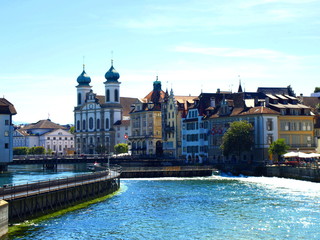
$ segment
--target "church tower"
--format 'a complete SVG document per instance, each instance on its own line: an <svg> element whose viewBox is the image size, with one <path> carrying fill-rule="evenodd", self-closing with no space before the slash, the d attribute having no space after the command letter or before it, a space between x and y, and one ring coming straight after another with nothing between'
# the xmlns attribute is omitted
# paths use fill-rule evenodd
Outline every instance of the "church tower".
<svg viewBox="0 0 320 240"><path fill-rule="evenodd" d="M108 103L120 103L120 85L121 83L117 80L120 78L120 74L114 69L113 64L113 60L111 60L111 66L109 70L107 71L105 75L106 81L104 82L105 86L105 102Z"/></svg>
<svg viewBox="0 0 320 240"><path fill-rule="evenodd" d="M91 78L86 74L85 69L85 65L83 65L83 72L79 75L78 79L77 77L78 86L76 86L77 90L77 106L80 106L84 104L86 99L86 94L90 91L92 87L88 84L91 82Z"/></svg>

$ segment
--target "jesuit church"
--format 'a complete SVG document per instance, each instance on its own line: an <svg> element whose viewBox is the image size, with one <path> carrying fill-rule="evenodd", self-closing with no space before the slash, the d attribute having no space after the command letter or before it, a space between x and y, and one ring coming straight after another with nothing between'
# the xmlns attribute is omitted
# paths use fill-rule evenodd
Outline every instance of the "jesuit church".
<svg viewBox="0 0 320 240"><path fill-rule="evenodd" d="M116 139L116 129L113 125L122 121L123 113L123 108L121 101L127 106L129 106L128 101L130 102L130 98L120 98L120 84L119 80L120 76L113 66L113 62L111 62L111 68L106 72L105 77L106 81L104 83L105 95L99 96L93 92L90 85L91 79L85 72L85 68L83 65L83 71L77 79L78 85L76 86L77 90L77 105L74 109L75 127L75 147L76 153L81 154L109 153L114 151L114 145L117 144Z"/></svg>

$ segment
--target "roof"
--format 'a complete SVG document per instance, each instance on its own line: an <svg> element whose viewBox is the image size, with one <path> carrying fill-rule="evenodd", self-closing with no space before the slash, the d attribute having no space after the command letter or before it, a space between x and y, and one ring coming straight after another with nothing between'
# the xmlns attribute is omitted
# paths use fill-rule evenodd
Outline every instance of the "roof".
<svg viewBox="0 0 320 240"><path fill-rule="evenodd" d="M266 94L270 94L274 95L278 94L283 95L295 96L295 94L292 89L290 85L287 87L260 87L257 89L257 93L258 92Z"/></svg>
<svg viewBox="0 0 320 240"><path fill-rule="evenodd" d="M19 128L21 129L17 129L15 130L23 136L27 136L30 135L28 132L23 129Z"/></svg>
<svg viewBox="0 0 320 240"><path fill-rule="evenodd" d="M196 96L174 96L175 100L179 102L179 103L183 103L187 102L191 103L195 101L193 100L198 97Z"/></svg>
<svg viewBox="0 0 320 240"><path fill-rule="evenodd" d="M263 114L274 114L278 115L279 114L278 112L267 107L261 106L257 106L259 107L255 107L251 108L248 110L240 114L242 115L246 115Z"/></svg>
<svg viewBox="0 0 320 240"><path fill-rule="evenodd" d="M15 115L17 113L15 108L14 105L4 98L0 98L0 114L6 114Z"/></svg>
<svg viewBox="0 0 320 240"><path fill-rule="evenodd" d="M136 98L124 97L120 97L120 104L122 105L123 109L123 116L129 116L129 114L131 110L131 106L136 102L137 102L138 99Z"/></svg>
<svg viewBox="0 0 320 240"><path fill-rule="evenodd" d="M51 122L50 118L45 120L41 120L35 123L30 124L24 127L23 130L36 129L64 129L66 128L58 124Z"/></svg>
<svg viewBox="0 0 320 240"><path fill-rule="evenodd" d="M119 125L124 126L130 126L130 120L119 120L115 122L114 125L121 126Z"/></svg>
<svg viewBox="0 0 320 240"><path fill-rule="evenodd" d="M309 107L302 104L283 104L279 103L277 104L273 104L269 103L270 106L280 109L310 109Z"/></svg>
<svg viewBox="0 0 320 240"><path fill-rule="evenodd" d="M150 102L154 93L154 91L151 91L151 92L147 94L144 98L144 100L147 100L145 101ZM164 98L166 94L162 89L160 92L159 90L160 96L159 102L161 102Z"/></svg>

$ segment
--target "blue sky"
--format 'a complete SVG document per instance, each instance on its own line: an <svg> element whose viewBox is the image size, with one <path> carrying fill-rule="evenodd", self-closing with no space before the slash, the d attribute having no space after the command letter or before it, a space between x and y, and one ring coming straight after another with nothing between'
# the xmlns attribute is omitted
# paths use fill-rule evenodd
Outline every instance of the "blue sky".
<svg viewBox="0 0 320 240"><path fill-rule="evenodd" d="M14 118L15 122L33 122L50 117L52 121L62 124L73 123L73 109L76 103L76 80L82 71L83 56L85 56L86 71L92 80L93 91L99 94L104 92L104 74L109 68L113 50L114 67L120 73L121 89L121 96L132 97L143 97L152 90L152 84L158 74L163 90L173 88L175 95L198 95L202 92L214 92L218 89L237 91L240 76L242 84L246 91L254 91L259 87L284 87L291 85L296 94L302 93L307 96L320 84L320 20L319 16L320 2L316 0L230 0L226 1L210 0L157 1L149 0L125 1L96 0L84 1L0 0L1 6L0 25L1 29L0 46L1 50L0 67L1 94L15 105L18 113Z"/></svg>

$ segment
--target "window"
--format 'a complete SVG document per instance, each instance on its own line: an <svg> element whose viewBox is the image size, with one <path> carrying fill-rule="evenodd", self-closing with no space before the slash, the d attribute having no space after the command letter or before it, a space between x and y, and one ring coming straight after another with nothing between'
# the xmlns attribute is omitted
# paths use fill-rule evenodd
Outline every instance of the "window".
<svg viewBox="0 0 320 240"><path fill-rule="evenodd" d="M8 149L9 147L9 143L5 143L5 149Z"/></svg>
<svg viewBox="0 0 320 240"><path fill-rule="evenodd" d="M109 88L106 92L106 102L110 102L110 91Z"/></svg>
<svg viewBox="0 0 320 240"><path fill-rule="evenodd" d="M47 137L47 140L50 140L50 137Z"/></svg>
<svg viewBox="0 0 320 240"><path fill-rule="evenodd" d="M104 128L109 129L109 120L110 119L106 118L106 127Z"/></svg>
<svg viewBox="0 0 320 240"><path fill-rule="evenodd" d="M81 93L78 93L78 105L81 105Z"/></svg>
<svg viewBox="0 0 320 240"><path fill-rule="evenodd" d="M100 129L100 119L97 119L97 129Z"/></svg>
<svg viewBox="0 0 320 240"><path fill-rule="evenodd" d="M93 129L93 119L91 116L89 119L89 128L92 129Z"/></svg>
<svg viewBox="0 0 320 240"><path fill-rule="evenodd" d="M117 89L115 89L114 93L114 97L116 103L117 102L119 101L119 94Z"/></svg>
<svg viewBox="0 0 320 240"><path fill-rule="evenodd" d="M268 131L272 131L273 129L273 124L272 119L268 119L267 122L267 129Z"/></svg>
<svg viewBox="0 0 320 240"><path fill-rule="evenodd" d="M268 134L267 140L267 144L270 144L268 145L272 144L273 140L273 136L270 134L269 136Z"/></svg>
<svg viewBox="0 0 320 240"><path fill-rule="evenodd" d="M78 120L77 123L77 130L81 130L80 127L80 120Z"/></svg>

